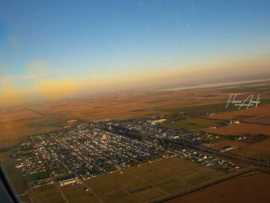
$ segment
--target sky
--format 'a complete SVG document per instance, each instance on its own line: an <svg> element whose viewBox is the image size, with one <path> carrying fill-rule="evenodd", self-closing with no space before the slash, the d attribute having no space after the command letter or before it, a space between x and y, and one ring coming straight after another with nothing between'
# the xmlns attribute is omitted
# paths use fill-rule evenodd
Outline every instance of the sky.
<svg viewBox="0 0 270 203"><path fill-rule="evenodd" d="M0 103L7 103L27 100L35 98L56 98L79 93L90 93L112 88L131 87L153 85L172 80L180 83L184 80L187 84L192 76L194 82L205 82L214 75L218 78L225 74L229 77L250 73L263 74L270 70L268 58L270 51L270 1L266 0L84 0L45 0L0 0ZM204 75L201 79L196 73L197 69Z"/></svg>

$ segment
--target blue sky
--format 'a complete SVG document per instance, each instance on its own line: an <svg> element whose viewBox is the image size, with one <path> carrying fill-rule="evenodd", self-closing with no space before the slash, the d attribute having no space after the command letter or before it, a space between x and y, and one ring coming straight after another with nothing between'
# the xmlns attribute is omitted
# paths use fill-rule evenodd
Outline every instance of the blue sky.
<svg viewBox="0 0 270 203"><path fill-rule="evenodd" d="M36 72L43 72L36 74L42 78L50 76L51 79L74 78L74 77L86 79L90 75L128 72L132 69L142 70L163 67L165 71L172 66L177 66L184 69L186 64L202 60L209 60L213 57L222 57L248 53L259 50L261 45L269 44L270 38L270 1L266 0L153 0L87 0L83 1L53 0L0 0L0 74L5 77L14 78L13 85L30 87L35 84L35 80L26 80L22 78L30 78L33 70L38 63Z"/></svg>

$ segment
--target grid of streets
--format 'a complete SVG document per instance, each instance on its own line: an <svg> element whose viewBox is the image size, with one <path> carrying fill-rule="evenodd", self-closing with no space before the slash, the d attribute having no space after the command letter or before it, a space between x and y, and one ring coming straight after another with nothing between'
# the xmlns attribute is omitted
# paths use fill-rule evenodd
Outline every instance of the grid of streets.
<svg viewBox="0 0 270 203"><path fill-rule="evenodd" d="M47 183L58 182L63 185L82 181L96 176L109 173L142 163L148 161L163 157L170 157L172 156L187 159L205 166L230 171L239 169L239 166L229 161L208 153L199 151L190 147L190 145L198 146L202 142L201 136L179 130L168 129L164 128L150 120L130 120L126 121L111 121L101 122L79 123L59 131L33 136L18 146L13 156L16 160L16 168L20 170L28 179L31 185L39 185Z"/></svg>

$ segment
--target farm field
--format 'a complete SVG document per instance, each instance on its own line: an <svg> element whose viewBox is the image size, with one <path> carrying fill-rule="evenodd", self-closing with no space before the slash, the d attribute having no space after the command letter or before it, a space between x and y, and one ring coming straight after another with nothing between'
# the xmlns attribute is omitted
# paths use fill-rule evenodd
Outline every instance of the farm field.
<svg viewBox="0 0 270 203"><path fill-rule="evenodd" d="M49 185L44 187L36 188L34 191L36 192L32 192L30 196L29 194L29 200L30 198L31 202L45 203L63 203L65 202L62 196L61 197L61 193L58 189L58 186L54 185Z"/></svg>
<svg viewBox="0 0 270 203"><path fill-rule="evenodd" d="M224 127L218 127L214 129L212 128L207 130L207 132L222 135L247 135L245 136L252 135L257 135L259 134L270 135L270 125L262 125L245 123L242 123L238 124L234 124Z"/></svg>
<svg viewBox="0 0 270 203"><path fill-rule="evenodd" d="M193 117L195 118L188 118L174 121L169 123L165 123L165 126L172 128L180 128L189 130L193 131L197 131L202 130L208 128L212 126L219 126L223 124L223 122L218 120L212 120L205 118Z"/></svg>
<svg viewBox="0 0 270 203"><path fill-rule="evenodd" d="M20 107L13 109L2 110L0 117L0 152L4 152L28 136L43 133L61 128L67 124L66 122L73 119L87 121L93 120L139 118L154 115L167 115L175 122L163 123L170 128L178 128L196 131L206 130L207 132L220 135L221 139L213 143L209 143L209 147L220 149L227 146L231 146L235 148L232 152L237 154L259 158L270 158L270 139L266 139L255 143L246 143L226 139L222 139L222 135L238 135L259 134L270 135L269 120L269 104L261 105L257 108L239 111L231 109L226 112L225 105L228 94L221 89L200 89L191 90L145 93L120 94L94 98L88 98L54 102L34 105L30 107ZM99 176L86 181L82 184L72 185L61 187L55 184L48 185L45 187L35 188L22 196L22 200L33 203L60 202L82 203L91 202L149 202L162 199L182 193L187 192L193 188L203 186L209 182L217 180L227 175L223 172L199 166L193 162L176 158L170 158L142 164L137 167L132 167L120 172L116 171L109 175ZM9 164L7 169L14 175L9 178L18 180L19 190L24 192L25 187L24 182ZM238 120L242 123L227 125L229 120ZM0 155L0 160L5 157ZM183 113L186 117L182 118Z"/></svg>
<svg viewBox="0 0 270 203"><path fill-rule="evenodd" d="M123 93L107 95L108 96L99 96L95 98L88 98L65 100L57 101L39 104L34 104L30 106L22 106L6 108L0 108L0 149L7 149L15 145L29 135L44 133L50 131L52 131L64 126L66 121L74 119L88 121L92 120L113 119L123 119L146 116L150 115L163 114L173 111L181 106L181 107L197 105L208 105L223 100L223 94L213 90L213 96L209 99L201 100L201 98L209 92L205 90L198 90L197 92L191 91L153 92L137 92L130 94ZM179 99L185 97L188 99Z"/></svg>
<svg viewBox="0 0 270 203"><path fill-rule="evenodd" d="M257 108L253 108L234 111L228 112L226 111L215 114L208 116L212 119L227 120L233 120L231 119L237 120L249 122L248 121L258 124L264 124L263 120L268 120L270 117L270 105L268 104L263 104L265 105L261 105Z"/></svg>
<svg viewBox="0 0 270 203"><path fill-rule="evenodd" d="M30 194L30 199L35 203L44 202L50 202L54 201L61 202L66 199L70 202L86 203L87 202L99 202L100 199L103 202L148 202L156 200L192 189L195 186L215 180L225 175L226 173L199 166L193 162L176 158L168 158L154 161L150 163L145 163L136 167L132 167L120 172L120 171L110 174L93 178L80 185L76 185L60 187L55 185L46 186L45 188L34 189ZM89 188L87 192L85 188ZM48 200L47 196L51 196Z"/></svg>
<svg viewBox="0 0 270 203"><path fill-rule="evenodd" d="M0 203L52 203L239 203L270 203L270 4L270 0L201 1L197 0L117 0L61 1L16 0L0 1L0 188Z"/></svg>
<svg viewBox="0 0 270 203"><path fill-rule="evenodd" d="M58 129L64 125L67 120L73 119L89 121L91 120L114 119L123 119L162 114L172 114L184 112L192 117L192 120L188 120L176 125L180 127L186 127L192 129L200 129L216 123L207 119L200 120L196 118L206 114L210 114L212 119L222 120L237 119L246 119L246 121L258 124L269 124L270 113L270 106L267 102L256 109L250 109L243 111L234 111L234 108L226 110L225 106L229 93L233 92L233 89L223 88L199 88L197 89L192 89L168 91L141 91L113 93L106 95L98 95L94 97L75 98L28 105L27 104L15 107L10 107L0 108L0 149L7 149L15 145L26 137L30 135L42 133ZM270 97L269 92L263 92L262 97L264 101L268 101Z"/></svg>
<svg viewBox="0 0 270 203"><path fill-rule="evenodd" d="M235 151L235 153L246 156L251 157L257 158L260 159L269 159L270 157L270 140L269 138L265 140L260 142L249 145L246 145L242 147Z"/></svg>
<svg viewBox="0 0 270 203"><path fill-rule="evenodd" d="M211 119L221 120L225 121L234 120L239 120L241 124L231 124L223 127L211 128L205 129L206 132L217 134L223 136L229 135L230 136L250 136L257 135L261 134L266 136L266 139L255 143L248 143L233 141L221 141L220 143L216 143L209 147L218 148L225 146L231 146L235 148L233 152L241 155L253 157L263 159L270 157L270 142L269 138L270 134L270 125L268 124L270 115L270 105L266 104L267 105L262 105L257 108L253 108L245 110L228 112L218 113L210 116Z"/></svg>
<svg viewBox="0 0 270 203"><path fill-rule="evenodd" d="M168 201L168 203L192 203L196 202L205 203L214 203L219 202L217 203L239 202L252 203L257 202L264 203L268 203L270 196L269 192L270 182L270 175L265 173L259 172L250 172L252 173L242 175L201 190L196 192L185 195L181 197L176 198L172 200Z"/></svg>

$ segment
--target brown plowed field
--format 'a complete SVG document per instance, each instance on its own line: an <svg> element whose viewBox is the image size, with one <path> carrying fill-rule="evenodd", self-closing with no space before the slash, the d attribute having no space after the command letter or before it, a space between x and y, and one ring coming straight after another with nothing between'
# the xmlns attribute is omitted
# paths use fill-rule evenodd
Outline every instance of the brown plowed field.
<svg viewBox="0 0 270 203"><path fill-rule="evenodd" d="M270 174L259 173L252 173L240 176L223 182L218 184L196 192L168 201L168 203L198 203L196 202L205 203L241 203L239 202L248 203L269 203L270 195L269 191L270 185Z"/></svg>

